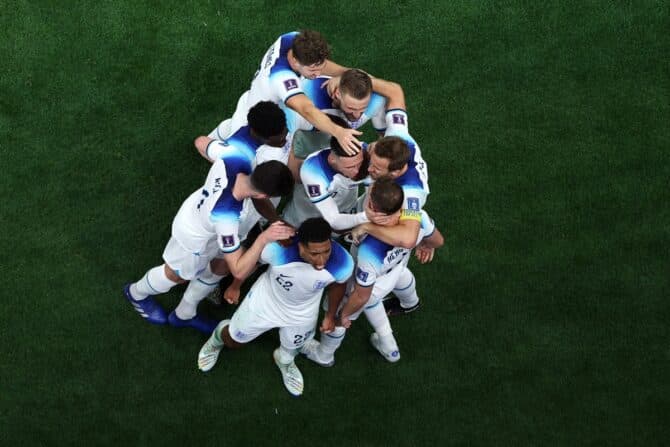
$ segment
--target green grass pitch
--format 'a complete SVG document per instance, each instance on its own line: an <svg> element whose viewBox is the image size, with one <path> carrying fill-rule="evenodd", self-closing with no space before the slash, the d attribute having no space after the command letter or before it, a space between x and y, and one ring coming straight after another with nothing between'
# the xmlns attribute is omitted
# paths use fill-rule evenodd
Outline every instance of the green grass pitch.
<svg viewBox="0 0 670 447"><path fill-rule="evenodd" d="M670 437L670 291L670 155L670 6L665 1L474 1L426 2L412 0L358 2L88 1L4 1L0 1L0 266L3 281L0 318L0 445L277 445L432 446L455 445L664 445ZM333 46L333 60L398 82L405 88L411 129L429 165L431 194L426 207L446 236L446 245L429 266L414 266L423 307L416 314L391 320L403 355L399 364L387 364L367 343L369 328L364 319L355 324L330 370L298 359L306 381L305 394L296 400L286 392L270 356L279 338L273 331L238 352L225 351L213 372L199 373L195 357L205 337L192 331L152 326L139 319L122 297L122 286L158 263L178 206L204 180L208 167L191 143L232 113L265 51L279 34L301 28L320 29ZM169 308L176 304L184 288L177 288L160 300ZM205 307L204 311L223 319L233 310Z"/></svg>

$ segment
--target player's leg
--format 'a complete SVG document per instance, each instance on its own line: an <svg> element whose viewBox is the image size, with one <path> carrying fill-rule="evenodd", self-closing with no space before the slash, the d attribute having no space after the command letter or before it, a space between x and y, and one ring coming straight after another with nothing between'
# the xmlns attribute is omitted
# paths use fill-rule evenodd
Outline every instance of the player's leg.
<svg viewBox="0 0 670 447"><path fill-rule="evenodd" d="M336 326L332 332L328 333L322 333L319 341L312 339L306 341L300 351L303 354L309 359L322 366L327 367L333 366L335 362L334 354L343 342L346 331L345 327Z"/></svg>
<svg viewBox="0 0 670 447"><path fill-rule="evenodd" d="M390 362L397 362L400 358L399 348L396 341L387 315L380 299L378 298L376 303L365 308L364 312L370 324L375 329L370 338L370 342L380 353L384 358Z"/></svg>
<svg viewBox="0 0 670 447"><path fill-rule="evenodd" d="M322 366L327 367L333 366L335 362L335 353L340 347L346 335L346 328L337 325L331 333L322 333L319 341L312 339L308 340L301 349L301 353L307 356L307 358ZM338 310L338 314L348 299L348 295L352 291L353 283L348 284L348 290ZM361 309L350 316L349 319L355 321L364 309Z"/></svg>
<svg viewBox="0 0 670 447"><path fill-rule="evenodd" d="M138 313L149 322L156 324L163 324L167 323L167 315L163 308L152 298L152 296L168 292L174 286L185 281L167 263L152 268L146 272L141 279L134 283L124 286L124 293L127 299ZM184 256L183 251L176 241L171 238L166 247L166 251L170 250L173 257Z"/></svg>
<svg viewBox="0 0 670 447"><path fill-rule="evenodd" d="M220 353L224 346L231 349L236 349L251 341L263 333L277 326L276 322L270 321L259 316L252 309L254 299L252 293L257 289L258 281L252 288L240 306L235 312L230 320L224 320L220 322L212 332L212 335L202 347L198 356L198 365L199 369L205 372L211 370L217 362Z"/></svg>
<svg viewBox="0 0 670 447"><path fill-rule="evenodd" d="M282 375L283 382L287 390L293 395L297 396L302 394L304 389L304 380L302 374L295 364L295 359L300 349L304 345L305 341L313 337L315 321L307 325L287 327L282 327L279 329L280 341L280 347L273 352L273 358Z"/></svg>
<svg viewBox="0 0 670 447"><path fill-rule="evenodd" d="M218 250L217 240L213 237L199 254L190 254L189 258L180 259L180 277L191 280L183 296L175 310L168 317L168 322L174 327L191 327L204 333L211 334L217 322L197 314L197 306L216 286L222 277L213 272L210 266L210 260L214 258Z"/></svg>
<svg viewBox="0 0 670 447"><path fill-rule="evenodd" d="M384 301L384 306L387 312L390 316L410 313L418 309L420 305L420 301L416 291L416 283L413 273L406 267L404 267L396 285L393 290L394 296L390 297Z"/></svg>
<svg viewBox="0 0 670 447"><path fill-rule="evenodd" d="M370 338L370 342L382 355L387 360L391 362L397 362L400 358L399 349L392 330L388 316L382 304L382 297L386 295L397 282L400 275L392 271L379 278L375 284L370 298L364 307L363 312L374 331Z"/></svg>

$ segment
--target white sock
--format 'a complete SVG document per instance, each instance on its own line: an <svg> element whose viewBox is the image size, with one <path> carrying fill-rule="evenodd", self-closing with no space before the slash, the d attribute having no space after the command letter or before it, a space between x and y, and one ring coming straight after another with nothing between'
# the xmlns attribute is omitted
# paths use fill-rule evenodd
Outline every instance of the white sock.
<svg viewBox="0 0 670 447"><path fill-rule="evenodd" d="M167 277L165 273L164 264L151 269L137 282L130 286L130 293L133 298L137 300L141 300L146 298L150 295L162 294L167 292L178 283L174 282Z"/></svg>
<svg viewBox="0 0 670 447"><path fill-rule="evenodd" d="M320 340L320 344L319 348L320 354L323 354L322 358L331 358L342 343L346 332L346 329L343 327L336 326L334 330L330 333L323 333Z"/></svg>
<svg viewBox="0 0 670 447"><path fill-rule="evenodd" d="M405 267L401 273L393 291L394 295L399 299L400 305L404 308L409 308L418 304L419 298L416 292L416 282L414 276L410 270Z"/></svg>
<svg viewBox="0 0 670 447"><path fill-rule="evenodd" d="M208 265L206 270L198 278L191 280L180 302L175 310L177 317L183 320L193 319L197 312L197 306L218 284L223 277L213 273Z"/></svg>
<svg viewBox="0 0 670 447"><path fill-rule="evenodd" d="M222 347L226 344L224 344L222 332L224 328L230 324L230 323L229 319L228 321L222 321L218 323L213 332L213 336L214 340L213 344L218 347Z"/></svg>
<svg viewBox="0 0 670 447"><path fill-rule="evenodd" d="M364 308L363 311L368 321L374 330L376 332L381 336L392 332L388 316L381 301L377 301L379 302L373 306Z"/></svg>
<svg viewBox="0 0 670 447"><path fill-rule="evenodd" d="M298 349L290 349L283 347L285 346L280 346L279 353L279 359L280 363L287 365L293 362L295 357L298 353Z"/></svg>

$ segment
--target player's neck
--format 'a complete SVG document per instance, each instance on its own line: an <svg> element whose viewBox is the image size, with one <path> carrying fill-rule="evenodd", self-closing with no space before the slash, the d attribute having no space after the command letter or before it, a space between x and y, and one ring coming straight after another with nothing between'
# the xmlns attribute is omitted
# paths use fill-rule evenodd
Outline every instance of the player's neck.
<svg viewBox="0 0 670 447"><path fill-rule="evenodd" d="M287 59L289 63L289 65L292 71L298 75L300 75L298 63L297 59L293 56L292 48L291 50L290 48L287 54Z"/></svg>
<svg viewBox="0 0 670 447"><path fill-rule="evenodd" d="M251 197L252 190L249 176L242 173L238 173L236 177L235 183L233 187L232 195L236 200L241 201L248 197Z"/></svg>
<svg viewBox="0 0 670 447"><path fill-rule="evenodd" d="M409 164L405 164L402 169L396 171L392 171L394 172L394 175L392 177L394 180L400 177L406 173L408 169Z"/></svg>

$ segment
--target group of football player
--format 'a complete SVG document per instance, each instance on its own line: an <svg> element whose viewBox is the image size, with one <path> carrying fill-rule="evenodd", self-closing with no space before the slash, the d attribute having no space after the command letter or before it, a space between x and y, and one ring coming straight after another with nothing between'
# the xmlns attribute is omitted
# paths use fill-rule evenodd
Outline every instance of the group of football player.
<svg viewBox="0 0 670 447"><path fill-rule="evenodd" d="M329 45L318 31L305 30L281 35L265 54L248 91L240 97L233 117L220 123L209 135L196 138L194 147L212 164L203 186L194 191L182 204L172 224L171 236L163 253L164 264L149 269L139 280L124 287L124 295L136 311L151 323L194 328L211 336L198 353L198 368L207 372L214 366L223 347L237 349L270 329L279 328L280 346L272 353L287 390L294 395L302 394L305 381L294 360L299 353L322 366L332 366L347 329L362 312L374 330L369 341L388 362L397 362L401 355L388 316L414 311L419 305L415 278L407 266L412 250L420 263L430 262L444 239L423 207L429 194L427 168L416 141L409 135L404 95L400 85L331 62ZM230 319L215 322L197 312L198 304L217 288L223 277L234 277L222 294L227 303L238 304L243 283L262 263L267 265ZM187 281L188 285L177 307L169 315L153 297ZM359 127L371 120L379 138L368 144L359 141ZM322 297L324 312L318 342L315 336Z"/></svg>

